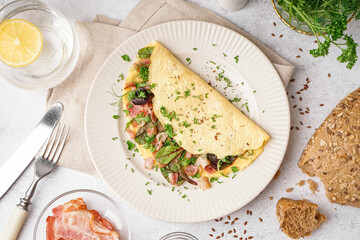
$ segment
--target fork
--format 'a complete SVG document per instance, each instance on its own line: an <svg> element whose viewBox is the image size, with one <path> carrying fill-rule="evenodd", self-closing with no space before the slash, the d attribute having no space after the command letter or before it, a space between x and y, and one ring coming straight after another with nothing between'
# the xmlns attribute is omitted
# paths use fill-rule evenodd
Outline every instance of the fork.
<svg viewBox="0 0 360 240"><path fill-rule="evenodd" d="M28 211L31 204L31 200L34 195L38 182L43 178L48 175L52 172L59 158L65 144L66 139L69 132L69 127L64 136L65 125L61 126L58 124L44 145L42 150L39 156L35 161L34 172L34 177L32 182L30 186L26 192L25 197L20 199L20 202L15 209L15 210L7 225L0 236L0 240L15 240L17 237L28 214Z"/></svg>

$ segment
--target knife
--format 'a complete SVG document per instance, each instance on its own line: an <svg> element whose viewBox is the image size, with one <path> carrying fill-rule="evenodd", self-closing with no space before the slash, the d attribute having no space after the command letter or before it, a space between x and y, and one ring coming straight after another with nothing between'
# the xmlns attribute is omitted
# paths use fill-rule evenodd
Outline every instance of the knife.
<svg viewBox="0 0 360 240"><path fill-rule="evenodd" d="M46 113L31 133L12 156L10 158L0 169L0 199L17 179L21 174L24 170L34 158L37 153L41 148L49 137L53 129L59 121L61 117L63 110L63 105L59 102L55 102L51 107Z"/></svg>

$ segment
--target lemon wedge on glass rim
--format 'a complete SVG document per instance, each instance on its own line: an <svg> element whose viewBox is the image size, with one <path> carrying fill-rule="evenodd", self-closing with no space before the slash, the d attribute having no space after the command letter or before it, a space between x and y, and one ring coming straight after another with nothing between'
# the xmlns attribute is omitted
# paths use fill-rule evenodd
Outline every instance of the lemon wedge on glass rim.
<svg viewBox="0 0 360 240"><path fill-rule="evenodd" d="M43 37L40 29L31 23L27 21L20 19L12 19L3 22L0 26L0 60L6 64L12 67L22 67L30 64L36 60L39 56L42 50L43 46Z"/></svg>

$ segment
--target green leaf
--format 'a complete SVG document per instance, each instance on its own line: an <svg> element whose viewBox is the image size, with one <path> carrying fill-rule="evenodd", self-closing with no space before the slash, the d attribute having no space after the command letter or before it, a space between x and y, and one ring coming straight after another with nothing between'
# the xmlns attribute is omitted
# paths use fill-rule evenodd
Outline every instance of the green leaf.
<svg viewBox="0 0 360 240"><path fill-rule="evenodd" d="M162 164L167 164L172 160L179 154L181 154L182 148L174 145L169 145L171 146L162 147L155 155L155 157L156 161Z"/></svg>
<svg viewBox="0 0 360 240"><path fill-rule="evenodd" d="M114 120L115 119L119 119L119 115L113 115Z"/></svg>
<svg viewBox="0 0 360 240"><path fill-rule="evenodd" d="M128 140L127 139L127 143L126 141L128 148L128 150L133 150L135 148L135 144L132 142Z"/></svg>
<svg viewBox="0 0 360 240"><path fill-rule="evenodd" d="M125 54L121 56L124 61L126 61L130 62L131 61L130 57L126 54Z"/></svg>
<svg viewBox="0 0 360 240"><path fill-rule="evenodd" d="M234 166L232 166L231 169L233 173L235 173L239 171L238 167Z"/></svg>
<svg viewBox="0 0 360 240"><path fill-rule="evenodd" d="M139 77L142 79L146 82L149 80L149 67L141 67L139 71Z"/></svg>
<svg viewBox="0 0 360 240"><path fill-rule="evenodd" d="M173 138L175 136L172 126L169 124L165 124L164 129L165 127L165 133L170 137L168 138Z"/></svg>
<svg viewBox="0 0 360 240"><path fill-rule="evenodd" d="M218 180L218 178L216 177L211 177L210 179L210 183L214 183L213 182Z"/></svg>
<svg viewBox="0 0 360 240"><path fill-rule="evenodd" d="M145 48L141 48L138 52L138 57L141 58L139 59L150 58L151 55L154 49L154 47L143 47Z"/></svg>

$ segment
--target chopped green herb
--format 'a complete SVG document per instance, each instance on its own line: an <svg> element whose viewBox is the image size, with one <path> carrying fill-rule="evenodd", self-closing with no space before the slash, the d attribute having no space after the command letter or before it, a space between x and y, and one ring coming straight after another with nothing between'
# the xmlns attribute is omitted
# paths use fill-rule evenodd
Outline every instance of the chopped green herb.
<svg viewBox="0 0 360 240"><path fill-rule="evenodd" d="M212 61L208 61L211 63L215 65L216 65L216 63Z"/></svg>
<svg viewBox="0 0 360 240"><path fill-rule="evenodd" d="M182 145L182 143L183 142L179 141L179 145Z"/></svg>
<svg viewBox="0 0 360 240"><path fill-rule="evenodd" d="M150 190L148 189L147 191L149 195L152 195L152 190Z"/></svg>
<svg viewBox="0 0 360 240"><path fill-rule="evenodd" d="M254 90L253 93L256 93L256 90Z"/></svg>
<svg viewBox="0 0 360 240"><path fill-rule="evenodd" d="M112 140L117 140L119 138L117 137L113 137Z"/></svg>
<svg viewBox="0 0 360 240"><path fill-rule="evenodd" d="M186 58L186 61L189 63L186 65L190 65L191 63L191 58Z"/></svg>
<svg viewBox="0 0 360 240"><path fill-rule="evenodd" d="M175 93L178 95L180 95L180 92L176 90L175 89Z"/></svg>
<svg viewBox="0 0 360 240"><path fill-rule="evenodd" d="M237 64L239 60L239 56L238 55L234 57L234 58Z"/></svg>
<svg viewBox="0 0 360 240"><path fill-rule="evenodd" d="M130 57L126 54L125 54L121 56L124 61L126 61L130 62L131 61Z"/></svg>
<svg viewBox="0 0 360 240"><path fill-rule="evenodd" d="M228 56L223 52L223 56L226 57Z"/></svg>
<svg viewBox="0 0 360 240"><path fill-rule="evenodd" d="M265 110L263 110L262 113L265 113Z"/></svg>
<svg viewBox="0 0 360 240"><path fill-rule="evenodd" d="M232 166L231 169L233 173L235 173L239 171L238 167L234 166Z"/></svg>
<svg viewBox="0 0 360 240"><path fill-rule="evenodd" d="M123 110L123 111L126 115L127 117L129 114L129 110Z"/></svg>
<svg viewBox="0 0 360 240"><path fill-rule="evenodd" d="M228 101L230 102L237 102L241 101L241 98L238 98L236 97L231 100Z"/></svg>
<svg viewBox="0 0 360 240"><path fill-rule="evenodd" d="M172 119L176 118L176 114L175 111L173 111L169 113L168 112L164 106L163 105L160 109L160 111L163 116L168 118L171 123Z"/></svg>
<svg viewBox="0 0 360 240"><path fill-rule="evenodd" d="M198 120L194 117L193 122L194 124L198 124Z"/></svg>
<svg viewBox="0 0 360 240"><path fill-rule="evenodd" d="M214 183L213 182L218 180L218 178L216 177L211 177L210 179L210 183Z"/></svg>
<svg viewBox="0 0 360 240"><path fill-rule="evenodd" d="M182 197L182 198L186 198L187 196L185 193Z"/></svg>
<svg viewBox="0 0 360 240"><path fill-rule="evenodd" d="M207 98L208 94L209 93L205 93L205 98Z"/></svg>
<svg viewBox="0 0 360 240"><path fill-rule="evenodd" d="M175 187L172 187L171 191L174 191L175 189Z"/></svg>
<svg viewBox="0 0 360 240"><path fill-rule="evenodd" d="M194 111L197 111L197 108L194 108Z"/></svg>
<svg viewBox="0 0 360 240"><path fill-rule="evenodd" d="M196 178L199 179L200 177L200 173L199 172L197 173L196 174L192 176L192 178Z"/></svg>
<svg viewBox="0 0 360 240"><path fill-rule="evenodd" d="M131 172L134 173L135 172L133 168L131 168Z"/></svg>
<svg viewBox="0 0 360 240"><path fill-rule="evenodd" d="M193 48L194 51L197 51L198 48Z"/></svg>
<svg viewBox="0 0 360 240"><path fill-rule="evenodd" d="M169 124L165 124L164 129L165 127L165 133L171 138L173 138L175 136L172 126Z"/></svg>
<svg viewBox="0 0 360 240"><path fill-rule="evenodd" d="M156 87L157 85L158 84L154 83L150 85L150 89L152 89Z"/></svg>
<svg viewBox="0 0 360 240"><path fill-rule="evenodd" d="M184 189L188 189L185 185L184 188Z"/></svg>
<svg viewBox="0 0 360 240"><path fill-rule="evenodd" d="M214 129L216 128L216 125L212 125L211 128Z"/></svg>
<svg viewBox="0 0 360 240"><path fill-rule="evenodd" d="M122 72L118 77L121 79L119 80L124 80L124 76Z"/></svg>
<svg viewBox="0 0 360 240"><path fill-rule="evenodd" d="M113 115L114 120L115 119L119 119L119 115Z"/></svg>
<svg viewBox="0 0 360 240"><path fill-rule="evenodd" d="M235 173L232 177L233 180L236 176L236 175Z"/></svg>
<svg viewBox="0 0 360 240"><path fill-rule="evenodd" d="M194 143L192 144L196 144L196 141L195 140L191 141Z"/></svg>
<svg viewBox="0 0 360 240"><path fill-rule="evenodd" d="M183 126L187 128L188 127L192 125L190 124L185 121L183 121Z"/></svg>
<svg viewBox="0 0 360 240"><path fill-rule="evenodd" d="M151 184L150 183L150 182L146 182L145 185Z"/></svg>
<svg viewBox="0 0 360 240"><path fill-rule="evenodd" d="M212 46L217 46L217 44L213 43Z"/></svg>
<svg viewBox="0 0 360 240"><path fill-rule="evenodd" d="M198 149L199 152L203 151L201 150L203 149Z"/></svg>
<svg viewBox="0 0 360 240"><path fill-rule="evenodd" d="M135 144L128 140L127 139L127 143L126 141L128 148L128 150L133 150L135 148Z"/></svg>

